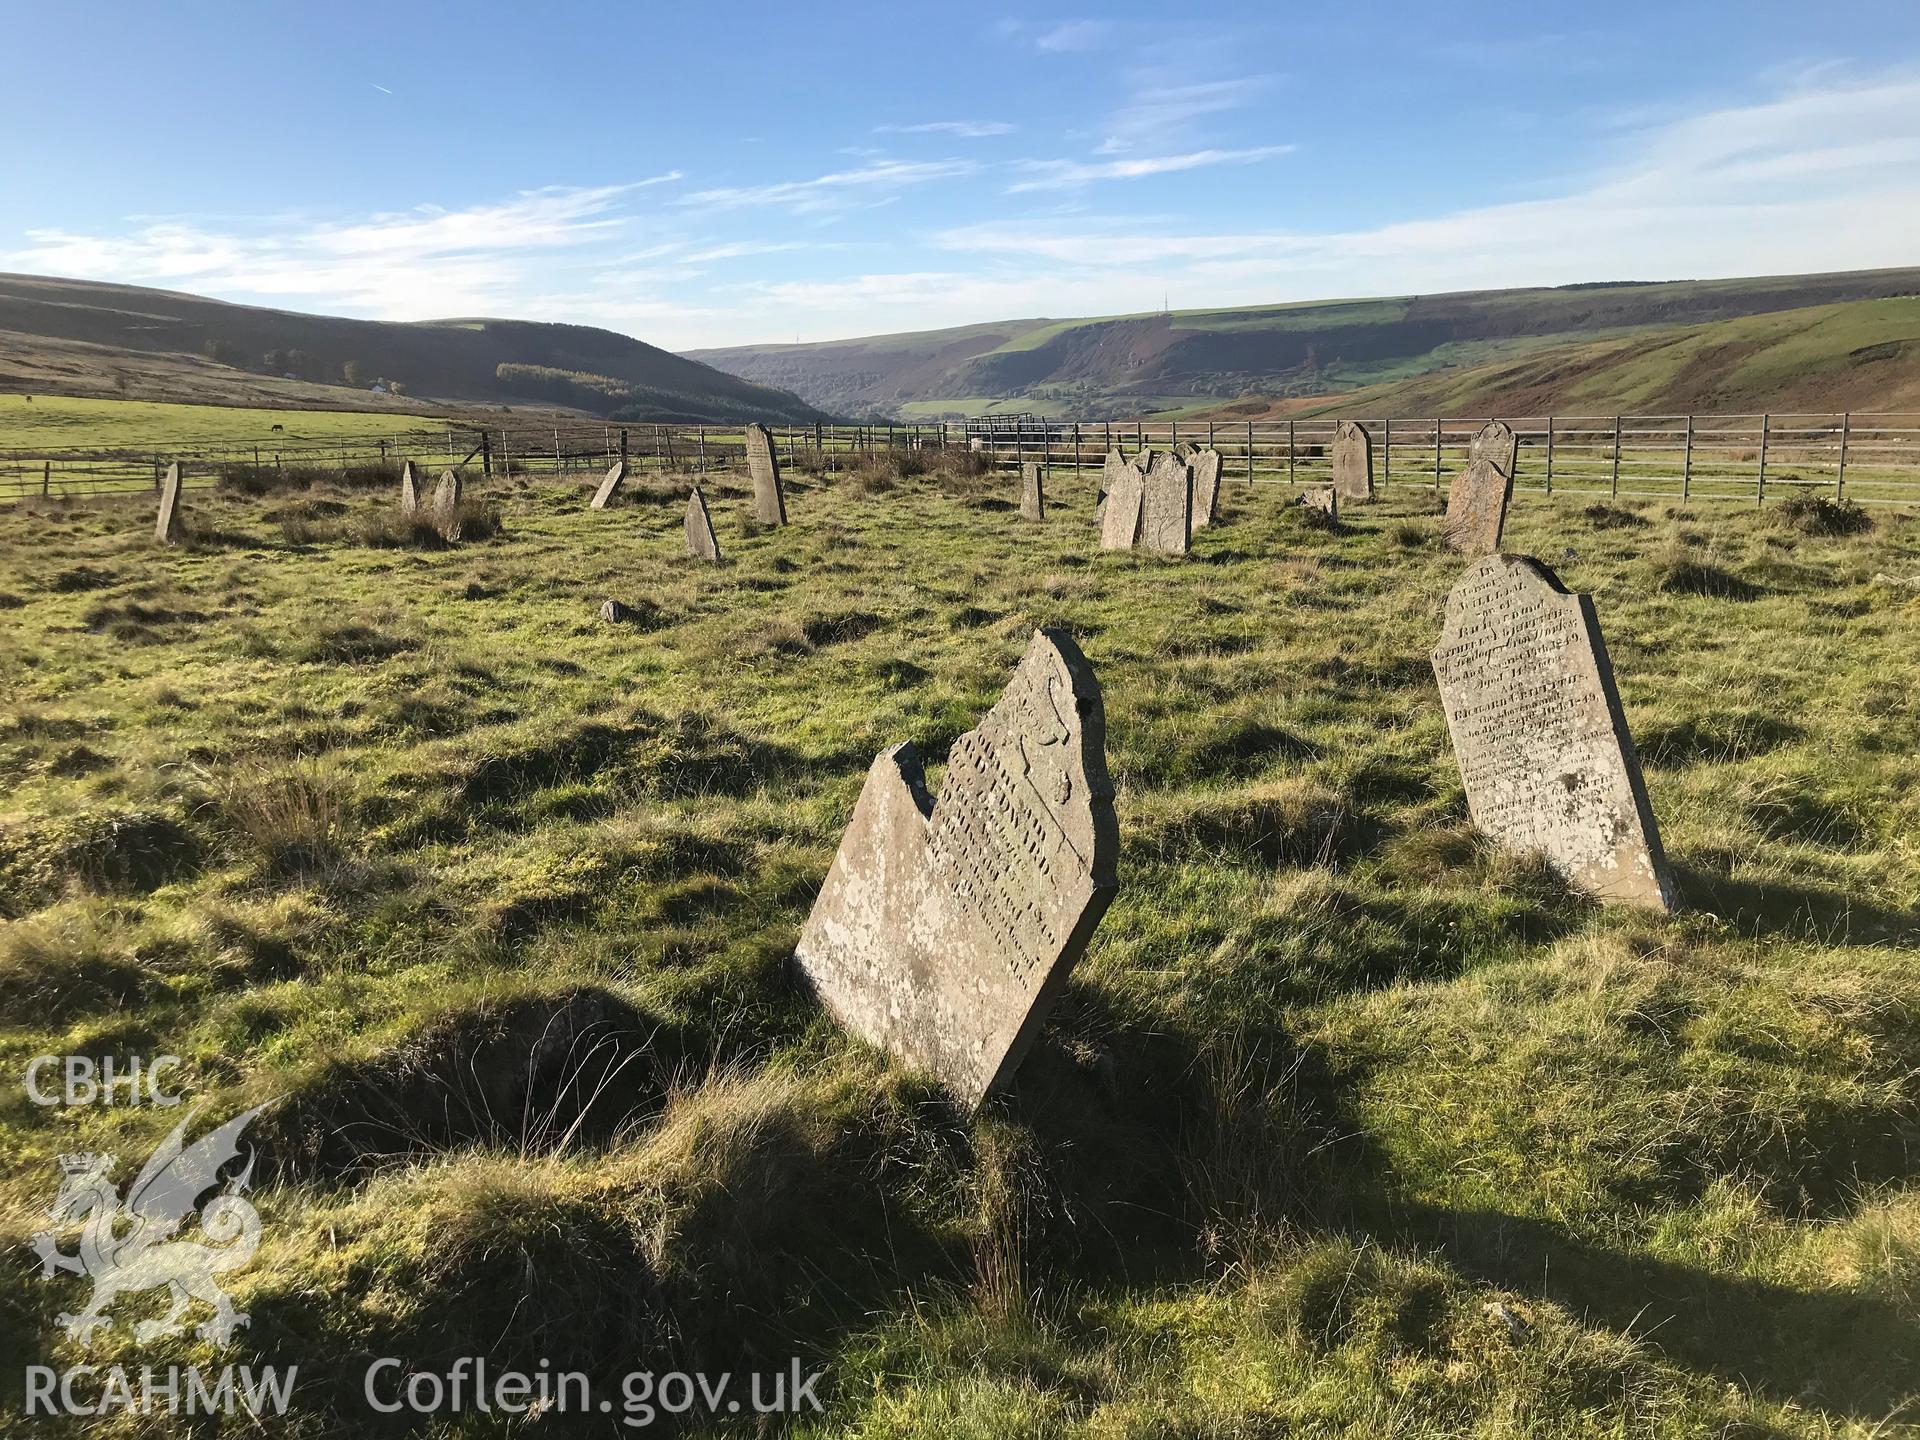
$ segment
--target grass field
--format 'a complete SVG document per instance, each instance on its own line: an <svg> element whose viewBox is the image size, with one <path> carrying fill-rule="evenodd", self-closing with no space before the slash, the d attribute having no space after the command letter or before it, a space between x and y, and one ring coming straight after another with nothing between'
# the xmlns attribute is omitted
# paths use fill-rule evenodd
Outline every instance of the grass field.
<svg viewBox="0 0 1920 1440"><path fill-rule="evenodd" d="M0 450L64 447L123 448L172 452L202 446L260 444L277 434L290 441L376 436L444 426L438 419L389 411L297 410L11 394L0 394Z"/></svg>
<svg viewBox="0 0 1920 1440"><path fill-rule="evenodd" d="M1686 909L1672 918L1597 909L1471 832L1427 660L1460 559L1439 545L1431 496L1408 490L1322 530L1279 489L1226 486L1222 519L1180 563L1096 550L1091 474L1028 526L1008 478L793 476L787 529L759 530L735 490L710 495L726 564L698 569L680 555L681 487L651 480L606 514L586 510L588 487L522 482L478 491L498 533L450 548L412 548L384 490L189 495L189 545L155 549L150 500L1 508L0 1071L40 1054L176 1054L210 1121L259 1103L261 1254L229 1284L252 1323L227 1353L193 1340L136 1345L123 1327L84 1350L54 1328L83 1282L37 1280L29 1248L68 1150L114 1151L124 1181L182 1112L1 1102L0 1350L27 1363L297 1363L292 1435L360 1433L366 1356L578 1370L826 1368L828 1412L796 1427L810 1436L1879 1436L1912 1422L1920 1371L1920 589L1920 520L1886 513L1850 535L1771 509L1521 503L1507 537L1595 598ZM786 961L875 751L910 738L934 761L991 705L1036 624L1071 628L1102 680L1122 840L1120 892L1013 1091L962 1123L929 1085L844 1037L792 980ZM171 1434L165 1418L126 1418L87 1433ZM434 1433L518 1433L498 1414ZM633 625L595 619L604 597L634 608Z"/></svg>

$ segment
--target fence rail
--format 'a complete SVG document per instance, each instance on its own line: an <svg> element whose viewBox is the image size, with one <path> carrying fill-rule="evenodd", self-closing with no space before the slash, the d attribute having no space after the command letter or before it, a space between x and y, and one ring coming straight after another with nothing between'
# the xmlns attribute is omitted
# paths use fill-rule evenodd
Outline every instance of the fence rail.
<svg viewBox="0 0 1920 1440"><path fill-rule="evenodd" d="M1920 504L1920 413L1505 417L1520 441L1515 492L1576 497L1647 497L1758 503L1810 490L1867 504ZM246 442L175 443L158 448L0 448L0 498L154 490L168 462L179 460L188 486L266 472L351 472L411 459L429 471L456 465L486 476L562 475L604 468L623 456L631 469L697 473L744 469L746 447L739 427L584 423L538 426L512 423L480 429L464 425L304 442L273 436ZM1109 449L1167 448L1184 441L1220 451L1223 481L1304 486L1329 481L1334 420L1072 422L1025 417L962 424L774 426L776 445L788 463L833 468L863 453L967 445L1006 466L1034 460L1051 470L1098 471ZM1376 485L1441 489L1466 462L1469 443L1485 417L1364 420L1373 443Z"/></svg>

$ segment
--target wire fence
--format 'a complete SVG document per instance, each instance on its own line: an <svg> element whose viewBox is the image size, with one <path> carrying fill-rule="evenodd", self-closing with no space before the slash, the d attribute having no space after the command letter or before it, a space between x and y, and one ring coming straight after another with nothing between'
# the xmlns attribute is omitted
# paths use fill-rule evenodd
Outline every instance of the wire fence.
<svg viewBox="0 0 1920 1440"><path fill-rule="evenodd" d="M1871 505L1920 504L1920 413L1504 417L1519 439L1514 491L1545 496L1658 498L1754 503L1810 491ZM740 428L577 422L542 426L518 423L478 428L466 424L319 440L177 441L149 448L104 447L0 448L0 499L156 490L168 464L178 461L187 486L268 484L276 477L382 475L406 458L428 472L450 467L484 477L557 477L599 471L624 458L631 472L703 473L745 470L745 438ZM1053 470L1099 471L1110 449L1170 448L1183 442L1220 451L1223 482L1312 486L1331 480L1334 420L1071 422L1024 416L953 424L772 426L776 448L790 466L831 471L868 453L966 446L1009 468L1031 461ZM1371 438L1376 486L1445 489L1485 417L1362 421Z"/></svg>

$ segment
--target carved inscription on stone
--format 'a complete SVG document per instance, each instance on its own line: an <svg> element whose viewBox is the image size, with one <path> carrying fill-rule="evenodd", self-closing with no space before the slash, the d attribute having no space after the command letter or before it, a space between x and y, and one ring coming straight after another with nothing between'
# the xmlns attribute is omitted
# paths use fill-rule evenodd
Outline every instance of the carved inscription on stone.
<svg viewBox="0 0 1920 1440"><path fill-rule="evenodd" d="M1042 466L1037 462L1023 462L1021 468L1022 481L1021 502L1021 514L1026 520L1041 521L1045 516L1045 502Z"/></svg>
<svg viewBox="0 0 1920 1440"><path fill-rule="evenodd" d="M756 521L768 525L783 525L787 523L780 467L773 435L766 425L752 422L745 427L745 440L748 462L754 488Z"/></svg>
<svg viewBox="0 0 1920 1440"><path fill-rule="evenodd" d="M626 472L626 461L618 460L608 470L590 502L590 509L597 511L604 510L618 492L625 478Z"/></svg>
<svg viewBox="0 0 1920 1440"><path fill-rule="evenodd" d="M691 491L686 509L684 524L686 552L692 557L714 562L720 561L720 550L703 494L696 485Z"/></svg>
<svg viewBox="0 0 1920 1440"><path fill-rule="evenodd" d="M1117 828L1104 756L1104 717L1099 686L1084 656L1064 631L1037 631L1006 691L978 727L953 743L938 803L927 792L922 765L911 744L896 746L877 757L795 952L799 965L821 999L849 1029L937 1076L963 1107L972 1109L1017 1066L1114 893Z"/></svg>
<svg viewBox="0 0 1920 1440"><path fill-rule="evenodd" d="M1499 550L1507 506L1510 481L1489 458L1481 457L1470 461L1466 469L1455 476L1450 485L1443 529L1446 541L1453 548L1469 555L1491 555Z"/></svg>
<svg viewBox="0 0 1920 1440"><path fill-rule="evenodd" d="M1336 422L1332 454L1333 486L1343 502L1371 501L1374 491L1371 439L1365 427L1357 422L1345 420Z"/></svg>
<svg viewBox="0 0 1920 1440"><path fill-rule="evenodd" d="M1117 449L1107 455L1103 475L1106 492L1100 511L1102 549L1132 549L1140 532L1145 486L1144 476L1137 467L1123 458Z"/></svg>
<svg viewBox="0 0 1920 1440"><path fill-rule="evenodd" d="M1569 594L1547 566L1529 556L1492 554L1473 566L1449 593L1444 629L1432 661L1474 825L1506 849L1542 853L1572 884L1605 900L1672 908L1674 891L1590 596Z"/></svg>
<svg viewBox="0 0 1920 1440"><path fill-rule="evenodd" d="M1144 481L1144 498L1138 543L1144 548L1158 554L1183 555L1189 552L1191 542L1193 499L1192 468L1175 454L1167 452L1156 458Z"/></svg>
<svg viewBox="0 0 1920 1440"><path fill-rule="evenodd" d="M1205 528L1216 520L1222 458L1219 451L1209 448L1197 451L1192 459L1193 483L1192 525L1194 529Z"/></svg>
<svg viewBox="0 0 1920 1440"><path fill-rule="evenodd" d="M163 543L171 544L179 541L183 535L183 527L179 511L179 506L182 478L180 465L177 461L169 464L162 481L155 533L156 539Z"/></svg>
<svg viewBox="0 0 1920 1440"><path fill-rule="evenodd" d="M403 461L400 485L400 506L403 514L413 514L418 510L419 500L418 476L412 461L408 459Z"/></svg>
<svg viewBox="0 0 1920 1440"><path fill-rule="evenodd" d="M1474 435L1469 447L1469 460L1487 459L1510 481L1516 474L1518 440L1515 432L1504 421L1490 420Z"/></svg>

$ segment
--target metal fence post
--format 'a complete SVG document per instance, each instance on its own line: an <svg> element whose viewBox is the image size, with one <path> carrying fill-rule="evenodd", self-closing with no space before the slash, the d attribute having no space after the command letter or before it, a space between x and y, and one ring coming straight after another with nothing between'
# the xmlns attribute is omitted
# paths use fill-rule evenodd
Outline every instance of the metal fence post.
<svg viewBox="0 0 1920 1440"><path fill-rule="evenodd" d="M1075 421L1073 425L1074 468L1076 480L1082 468L1082 447L1080 422Z"/></svg>
<svg viewBox="0 0 1920 1440"><path fill-rule="evenodd" d="M1442 427L1440 418L1436 417L1433 423L1434 445L1433 490L1437 492L1440 485L1442 466Z"/></svg>
<svg viewBox="0 0 1920 1440"><path fill-rule="evenodd" d="M1295 483L1296 455L1296 422L1289 418L1288 425L1288 444L1287 468L1288 482L1290 486Z"/></svg>
<svg viewBox="0 0 1920 1440"><path fill-rule="evenodd" d="M1682 493L1683 502L1690 497L1691 468L1694 438L1694 418L1690 413L1686 418L1685 444L1683 458Z"/></svg>
<svg viewBox="0 0 1920 1440"><path fill-rule="evenodd" d="M1545 467L1545 494L1551 497L1553 484L1555 422L1553 415L1548 415Z"/></svg>
<svg viewBox="0 0 1920 1440"><path fill-rule="evenodd" d="M1391 478L1391 417L1384 420L1383 449L1383 463L1382 484L1383 488L1390 484Z"/></svg>
<svg viewBox="0 0 1920 1440"><path fill-rule="evenodd" d="M1621 451L1621 417L1617 414L1614 418L1614 428L1611 473L1611 497L1618 498L1618 492Z"/></svg>
<svg viewBox="0 0 1920 1440"><path fill-rule="evenodd" d="M1763 421L1758 465L1756 489L1756 507L1764 503L1770 424L1770 414L1763 414Z"/></svg>
<svg viewBox="0 0 1920 1440"><path fill-rule="evenodd" d="M1841 433L1835 495L1836 502L1844 500L1844 488L1847 457L1850 434L1850 411L1843 414L1843 424Z"/></svg>
<svg viewBox="0 0 1920 1440"><path fill-rule="evenodd" d="M1250 420L1247 423L1247 478L1250 486L1254 483L1255 475L1255 433L1254 422Z"/></svg>

